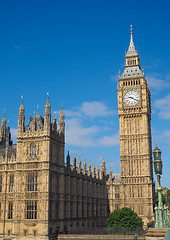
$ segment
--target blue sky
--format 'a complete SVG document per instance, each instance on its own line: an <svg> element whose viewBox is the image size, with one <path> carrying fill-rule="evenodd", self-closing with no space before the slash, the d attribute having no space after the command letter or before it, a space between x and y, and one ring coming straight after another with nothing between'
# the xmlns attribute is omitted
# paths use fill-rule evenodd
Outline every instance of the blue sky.
<svg viewBox="0 0 170 240"><path fill-rule="evenodd" d="M119 153L119 127L117 111L117 79L119 68L122 73L124 66L124 54L129 45L130 37L129 27L133 24L133 34L135 46L139 53L142 66L151 89L152 101L152 136L153 148L157 142L162 151L163 167L162 185L170 188L170 179L169 175L170 163L169 155L170 141L170 51L169 45L170 39L170 5L169 1L142 1L116 1L110 0L96 1L92 0L52 1L13 1L9 1L0 1L0 79L1 83L0 106L0 113L2 119L4 107L6 111L6 118L10 120L10 124L14 140L16 135L18 110L22 94L24 98L24 104L26 111L26 125L30 114L33 115L39 104L39 112L43 116L46 99L46 93L49 92L52 109L52 115L60 110L61 103L63 103L66 123L66 151L70 150L72 157L75 151L77 157L81 154L82 159L100 166L103 153L107 164L107 171L112 167L113 172L120 172Z"/></svg>

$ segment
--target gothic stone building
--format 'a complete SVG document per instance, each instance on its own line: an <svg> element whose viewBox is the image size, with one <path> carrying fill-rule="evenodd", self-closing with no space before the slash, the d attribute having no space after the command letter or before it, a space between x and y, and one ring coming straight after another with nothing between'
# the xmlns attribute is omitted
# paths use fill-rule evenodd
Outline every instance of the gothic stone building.
<svg viewBox="0 0 170 240"><path fill-rule="evenodd" d="M123 207L129 207L141 216L145 225L154 219L153 211L154 199L154 191L152 161L151 134L151 126L150 124L151 116L150 90L143 72L141 70L139 56L135 48L131 32L130 45L125 57L125 68L123 73L119 78L119 83L117 88L118 94L118 107L120 134L120 152L121 174L113 174L111 169L109 175L106 174L105 162L103 157L101 170L99 173L99 168L92 167L84 162L83 167L80 157L77 165L75 155L71 165L69 153L68 153L65 164L65 127L63 110L62 108L59 117L58 127L55 116L51 124L51 108L48 96L45 108L44 118L40 116L38 110L36 116L30 117L27 127L25 124L25 111L22 100L19 110L18 123L17 142L16 146L12 144L9 126L6 126L5 113L1 123L0 146L0 237L11 236L15 239L25 239L29 238L44 239L48 239L55 231L57 227L60 232L68 231L105 225L108 213Z"/></svg>
<svg viewBox="0 0 170 240"><path fill-rule="evenodd" d="M101 172L93 166L92 172L90 162L87 169L86 160L82 166L81 157L76 168L76 157L73 158L73 165L70 164L70 157L68 153L67 160L65 165L64 156L65 144L64 140L65 130L64 116L62 108L59 117L58 128L55 116L51 125L51 109L48 96L45 108L44 118L40 117L38 112L32 119L30 116L28 126L25 126L25 111L22 100L19 110L17 140L17 145L13 145L10 136L10 129L6 125L5 113L2 119L0 145L0 237L9 236L19 239L27 238L46 239L55 233L57 227L60 232L95 226L104 226L106 221L107 209L106 174L105 162L103 158Z"/></svg>

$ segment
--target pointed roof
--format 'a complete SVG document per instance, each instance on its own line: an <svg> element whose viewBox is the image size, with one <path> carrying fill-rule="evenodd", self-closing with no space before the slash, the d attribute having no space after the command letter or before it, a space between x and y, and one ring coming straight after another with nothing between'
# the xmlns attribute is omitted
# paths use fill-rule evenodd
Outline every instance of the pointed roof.
<svg viewBox="0 0 170 240"><path fill-rule="evenodd" d="M105 165L104 154L103 154L102 167L104 169L105 169Z"/></svg>
<svg viewBox="0 0 170 240"><path fill-rule="evenodd" d="M39 115L39 106L37 104L37 111L36 118L37 118L41 117Z"/></svg>
<svg viewBox="0 0 170 240"><path fill-rule="evenodd" d="M81 162L81 156L79 156L79 160L78 163L81 167L82 160Z"/></svg>
<svg viewBox="0 0 170 240"><path fill-rule="evenodd" d="M63 120L64 119L63 106L61 104L61 111L59 115L59 120Z"/></svg>
<svg viewBox="0 0 170 240"><path fill-rule="evenodd" d="M134 56L138 56L138 54L136 50L135 51L134 41L133 43L133 38L132 25L131 26L131 30L130 34L131 32L130 42L128 50L126 54L126 57Z"/></svg>
<svg viewBox="0 0 170 240"><path fill-rule="evenodd" d="M130 44L127 52L125 56L125 67L123 72L119 78L119 80L138 78L144 77L144 74L141 69L140 65L140 61L139 56L135 48L133 40L132 31L132 25L130 34L131 32ZM132 60L130 61L127 59L130 57L132 57ZM137 58L138 60L138 61L136 60ZM133 61L134 59L134 63ZM133 63L130 63L131 62Z"/></svg>
<svg viewBox="0 0 170 240"><path fill-rule="evenodd" d="M91 172L91 164L89 160L89 162L88 168Z"/></svg>
<svg viewBox="0 0 170 240"><path fill-rule="evenodd" d="M95 165L94 163L93 165L93 172L95 173L96 170Z"/></svg>
<svg viewBox="0 0 170 240"><path fill-rule="evenodd" d="M23 96L21 96L21 106L20 104L19 112L24 112L25 110L23 103Z"/></svg>
<svg viewBox="0 0 170 240"><path fill-rule="evenodd" d="M51 107L51 106L49 102L49 93L47 93L47 101L45 107L45 112L48 112L49 114Z"/></svg>
<svg viewBox="0 0 170 240"><path fill-rule="evenodd" d="M6 125L5 110L4 108L4 111L2 121L1 123Z"/></svg>

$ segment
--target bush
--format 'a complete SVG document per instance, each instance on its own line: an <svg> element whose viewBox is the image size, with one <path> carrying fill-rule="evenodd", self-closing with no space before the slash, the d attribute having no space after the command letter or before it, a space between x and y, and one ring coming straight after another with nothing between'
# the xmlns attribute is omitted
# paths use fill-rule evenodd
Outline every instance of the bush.
<svg viewBox="0 0 170 240"><path fill-rule="evenodd" d="M115 211L111 213L110 214L107 220L107 226L109 230L119 230L124 231L125 229L132 230L142 229L143 225L142 219L133 211L129 208L125 208L127 207L120 209Z"/></svg>

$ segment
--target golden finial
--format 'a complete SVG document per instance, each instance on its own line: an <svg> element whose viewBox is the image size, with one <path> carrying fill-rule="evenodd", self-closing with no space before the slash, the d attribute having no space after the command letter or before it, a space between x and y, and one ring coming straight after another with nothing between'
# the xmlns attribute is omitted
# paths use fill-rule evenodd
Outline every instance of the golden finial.
<svg viewBox="0 0 170 240"><path fill-rule="evenodd" d="M132 33L133 29L131 24L130 27L130 32L132 35L133 31Z"/></svg>
<svg viewBox="0 0 170 240"><path fill-rule="evenodd" d="M23 100L23 95L21 95L21 99Z"/></svg>
<svg viewBox="0 0 170 240"><path fill-rule="evenodd" d="M156 144L156 148L158 148L157 142Z"/></svg>
<svg viewBox="0 0 170 240"><path fill-rule="evenodd" d="M47 97L49 97L49 92L47 92Z"/></svg>
<svg viewBox="0 0 170 240"><path fill-rule="evenodd" d="M54 111L54 117L56 117L56 111Z"/></svg>

